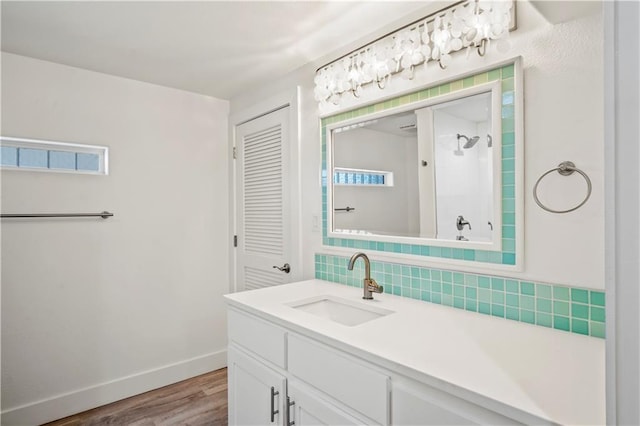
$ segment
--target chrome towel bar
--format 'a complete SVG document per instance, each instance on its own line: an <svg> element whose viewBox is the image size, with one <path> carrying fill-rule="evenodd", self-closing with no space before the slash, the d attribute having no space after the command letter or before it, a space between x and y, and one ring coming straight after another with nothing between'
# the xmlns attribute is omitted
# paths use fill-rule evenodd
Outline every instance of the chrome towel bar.
<svg viewBox="0 0 640 426"><path fill-rule="evenodd" d="M100 217L104 219L114 216L114 213L104 211L100 213L56 213L34 214L1 214L0 218L54 218L77 217Z"/></svg>

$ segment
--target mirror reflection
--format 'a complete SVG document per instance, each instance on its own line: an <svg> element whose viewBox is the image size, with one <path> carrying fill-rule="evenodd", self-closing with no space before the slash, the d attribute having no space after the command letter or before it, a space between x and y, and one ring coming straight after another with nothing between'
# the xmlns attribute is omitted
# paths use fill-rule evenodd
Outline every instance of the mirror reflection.
<svg viewBox="0 0 640 426"><path fill-rule="evenodd" d="M494 120L501 114L495 112L491 90L448 101L364 121L333 129L331 133L331 160L332 184L330 188L333 212L331 230L337 234L394 236L446 240L461 242L491 242L500 237L494 231L496 204L501 192L495 180L494 161L499 166L493 151L500 142L493 135Z"/></svg>

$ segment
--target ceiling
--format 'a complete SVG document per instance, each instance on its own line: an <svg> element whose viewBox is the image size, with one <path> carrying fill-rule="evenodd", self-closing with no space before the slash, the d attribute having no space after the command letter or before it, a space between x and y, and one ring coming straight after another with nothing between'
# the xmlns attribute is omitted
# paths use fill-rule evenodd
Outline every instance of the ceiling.
<svg viewBox="0 0 640 426"><path fill-rule="evenodd" d="M307 63L317 61L347 46L355 40L364 38L392 22L421 10L427 5L442 5L435 1L201 1L1 1L1 46L3 51L208 95L227 100L256 85L265 84Z"/></svg>

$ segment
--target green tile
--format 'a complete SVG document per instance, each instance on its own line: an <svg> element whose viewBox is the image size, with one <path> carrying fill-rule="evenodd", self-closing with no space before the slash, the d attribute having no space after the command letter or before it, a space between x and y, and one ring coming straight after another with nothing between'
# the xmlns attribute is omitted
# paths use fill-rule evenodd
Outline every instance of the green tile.
<svg viewBox="0 0 640 426"><path fill-rule="evenodd" d="M471 300L475 300L477 297L477 289L474 287L466 287L466 298Z"/></svg>
<svg viewBox="0 0 640 426"><path fill-rule="evenodd" d="M485 276L479 276L478 279L478 286L481 288L490 288L490 278Z"/></svg>
<svg viewBox="0 0 640 426"><path fill-rule="evenodd" d="M589 325L588 321L585 321L577 319L572 319L571 324L571 331L575 333L586 335L589 335Z"/></svg>
<svg viewBox="0 0 640 426"><path fill-rule="evenodd" d="M440 94L439 90L439 86L438 88L437 86L430 89L429 90L429 97L434 97L439 95Z"/></svg>
<svg viewBox="0 0 640 426"><path fill-rule="evenodd" d="M513 91L514 89L514 79L512 78L502 79L502 91L504 92Z"/></svg>
<svg viewBox="0 0 640 426"><path fill-rule="evenodd" d="M529 282L521 282L520 285L521 290L521 294L527 295L531 295L531 296L535 295L535 286L533 283Z"/></svg>
<svg viewBox="0 0 640 426"><path fill-rule="evenodd" d="M606 331L604 323L592 322L590 324L590 335L595 337L604 338L606 337Z"/></svg>
<svg viewBox="0 0 640 426"><path fill-rule="evenodd" d="M561 300L568 301L569 299L569 289L565 287L555 286L553 288L553 298L557 300Z"/></svg>
<svg viewBox="0 0 640 426"><path fill-rule="evenodd" d="M431 301L431 293L423 290L422 292L421 290L421 300L429 302Z"/></svg>
<svg viewBox="0 0 640 426"><path fill-rule="evenodd" d="M478 288L478 300L481 302L489 303L491 300L491 291L487 289L480 288L479 290Z"/></svg>
<svg viewBox="0 0 640 426"><path fill-rule="evenodd" d="M465 310L476 312L477 310L477 302L474 300L466 299L465 302Z"/></svg>
<svg viewBox="0 0 640 426"><path fill-rule="evenodd" d="M491 315L504 318L505 314L505 309L503 305L493 304L491 306Z"/></svg>
<svg viewBox="0 0 640 426"><path fill-rule="evenodd" d="M576 302L588 304L589 302L589 293L587 290L572 288L571 291L571 301Z"/></svg>
<svg viewBox="0 0 640 426"><path fill-rule="evenodd" d="M457 308L464 309L464 299L462 298L454 297L453 304L453 306Z"/></svg>
<svg viewBox="0 0 640 426"><path fill-rule="evenodd" d="M464 297L465 293L465 287L460 285L454 285L454 291L453 293L455 297Z"/></svg>
<svg viewBox="0 0 640 426"><path fill-rule="evenodd" d="M551 286L542 284L536 284L536 295L543 298L550 299L552 298L552 290Z"/></svg>
<svg viewBox="0 0 640 426"><path fill-rule="evenodd" d="M538 298L537 297L536 302L537 311L540 312L548 313L552 313L552 301L548 299Z"/></svg>
<svg viewBox="0 0 640 426"><path fill-rule="evenodd" d="M512 64L510 65L508 65L502 68L502 77L503 79L506 78L514 77L514 65Z"/></svg>
<svg viewBox="0 0 640 426"><path fill-rule="evenodd" d="M504 305L505 301L505 296L504 292L492 290L491 293L491 302L495 304L499 304Z"/></svg>
<svg viewBox="0 0 640 426"><path fill-rule="evenodd" d="M453 304L453 297L450 295L446 295L446 294L442 296L442 304L448 306L452 306Z"/></svg>
<svg viewBox="0 0 640 426"><path fill-rule="evenodd" d="M451 85L448 83L440 85L439 92L441 94L443 94L450 93L451 89Z"/></svg>
<svg viewBox="0 0 640 426"><path fill-rule="evenodd" d="M595 321L603 323L605 322L605 311L603 308L597 307L591 307L590 310L590 320Z"/></svg>
<svg viewBox="0 0 640 426"><path fill-rule="evenodd" d="M535 311L535 301L534 297L530 296L522 295L520 297L520 307L523 309Z"/></svg>
<svg viewBox="0 0 640 426"><path fill-rule="evenodd" d="M526 323L535 324L535 314L533 311L527 310L521 310L520 313L520 317L521 321Z"/></svg>
<svg viewBox="0 0 640 426"><path fill-rule="evenodd" d="M489 71L488 76L488 80L491 81L497 80L501 78L501 71L500 69L497 69Z"/></svg>
<svg viewBox="0 0 640 426"><path fill-rule="evenodd" d="M480 313L489 315L491 313L491 309L490 304L486 303L479 302L478 305L478 312Z"/></svg>
<svg viewBox="0 0 640 426"><path fill-rule="evenodd" d="M565 317L559 316L554 315L553 320L553 328L559 330L570 331L570 325L569 318Z"/></svg>
<svg viewBox="0 0 640 426"><path fill-rule="evenodd" d="M507 307L505 313L506 318L509 319L518 321L520 319L519 316L519 311L517 308L513 308Z"/></svg>
<svg viewBox="0 0 640 426"><path fill-rule="evenodd" d="M578 304L580 303L572 303L571 306L571 316L574 318L585 319L589 319L589 309L588 305Z"/></svg>
<svg viewBox="0 0 640 426"><path fill-rule="evenodd" d="M452 293L452 284L448 283L443 283L442 286L442 293L447 295L451 295Z"/></svg>
<svg viewBox="0 0 640 426"><path fill-rule="evenodd" d="M519 307L519 297L517 294L513 294L507 293L506 295L505 302L507 306L514 307Z"/></svg>
<svg viewBox="0 0 640 426"><path fill-rule="evenodd" d="M552 327L552 316L548 314L541 313L537 313L536 324L541 326L548 327Z"/></svg>
<svg viewBox="0 0 640 426"><path fill-rule="evenodd" d="M411 292L411 298L419 300L420 298L421 292L420 294L420 289L413 289L412 287Z"/></svg>
<svg viewBox="0 0 640 426"><path fill-rule="evenodd" d="M498 278L491 278L491 286L492 290L496 290L503 291L504 289L504 279Z"/></svg>
<svg viewBox="0 0 640 426"><path fill-rule="evenodd" d="M519 293L519 289L518 282L514 280L505 280L505 284L506 290L508 293Z"/></svg>
<svg viewBox="0 0 640 426"><path fill-rule="evenodd" d="M592 305L605 306L605 293L597 291L590 291L590 300Z"/></svg>
<svg viewBox="0 0 640 426"><path fill-rule="evenodd" d="M503 238L508 239L515 239L515 226L511 225L506 225L502 227L503 229ZM518 282L516 281L511 280L515 285L515 291L513 292L517 292ZM512 288L514 288L513 286L512 284Z"/></svg>
<svg viewBox="0 0 640 426"><path fill-rule="evenodd" d="M444 282L451 283L452 281L452 273L448 271L443 271L442 274L442 281Z"/></svg>
<svg viewBox="0 0 640 426"><path fill-rule="evenodd" d="M469 249L464 249L464 260L471 261L477 260L476 259L475 253L476 254L475 250Z"/></svg>
<svg viewBox="0 0 640 426"><path fill-rule="evenodd" d="M556 315L560 315L569 316L570 314L569 307L569 303L560 301L554 301L553 304L553 313Z"/></svg>
<svg viewBox="0 0 640 426"><path fill-rule="evenodd" d="M463 79L463 87L466 88L474 86L474 76Z"/></svg>
<svg viewBox="0 0 640 426"><path fill-rule="evenodd" d="M432 280L432 282L431 289L432 293L441 293L442 291L442 286L441 282Z"/></svg>
<svg viewBox="0 0 640 426"><path fill-rule="evenodd" d="M453 282L456 284L464 284L464 274L462 273L454 272L453 275Z"/></svg>

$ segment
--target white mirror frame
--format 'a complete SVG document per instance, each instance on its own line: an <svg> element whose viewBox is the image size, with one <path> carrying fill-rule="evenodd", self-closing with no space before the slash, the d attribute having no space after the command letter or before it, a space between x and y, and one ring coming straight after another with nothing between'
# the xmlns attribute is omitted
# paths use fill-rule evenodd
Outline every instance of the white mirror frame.
<svg viewBox="0 0 640 426"><path fill-rule="evenodd" d="M334 186L332 177L333 167L333 130L362 122L363 117L353 119L326 126L327 168L327 186L328 190L327 203L328 236L334 238L346 238L364 240L376 239L376 241L405 244L413 244L466 249L472 249L498 251L502 250L502 183L501 168L493 167L493 200L492 207L495 214L492 221L495 231L491 242L465 241L418 237L392 236L372 233L368 234L363 234L334 231L334 213L333 198ZM492 129L501 129L501 105L502 93L500 81L494 81L415 103L370 114L365 117L366 121L379 119L396 114L416 110L483 93L491 93L492 114L491 118L492 138L493 148L492 153L494 165L501 164L502 133ZM435 153L432 149L427 159L428 164L435 165Z"/></svg>

